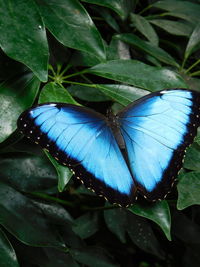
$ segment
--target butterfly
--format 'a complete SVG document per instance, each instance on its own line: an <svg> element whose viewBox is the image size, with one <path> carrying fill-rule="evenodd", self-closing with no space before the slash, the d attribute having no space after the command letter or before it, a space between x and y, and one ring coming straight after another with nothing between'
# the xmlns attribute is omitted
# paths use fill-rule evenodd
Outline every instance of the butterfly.
<svg viewBox="0 0 200 267"><path fill-rule="evenodd" d="M61 164L69 167L75 175L79 179L89 188L112 203L116 203L122 206L128 206L134 202L139 193L150 201L162 199L169 193L182 164L186 149L192 142L197 132L197 128L200 124L200 94L195 91L183 89L168 89L149 94L130 104L116 115L110 113L107 117L88 108L64 103L49 103L38 105L23 112L18 120L18 127L23 134L45 149Z"/></svg>

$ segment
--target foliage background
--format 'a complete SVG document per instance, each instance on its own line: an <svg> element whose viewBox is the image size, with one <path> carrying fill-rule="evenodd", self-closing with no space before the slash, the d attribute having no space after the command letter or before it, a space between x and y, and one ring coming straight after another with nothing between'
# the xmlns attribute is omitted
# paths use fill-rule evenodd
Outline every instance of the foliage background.
<svg viewBox="0 0 200 267"><path fill-rule="evenodd" d="M200 266L200 236L200 196L199 192L200 178L200 140L198 136L187 152L183 168L178 178L178 185L169 196L167 200L151 204L141 200L128 209L115 208L86 189L75 180L67 169L57 164L50 156L28 140L20 135L16 127L16 121L21 112L33 104L51 101L80 104L91 107L104 114L109 107L116 111L136 99L150 92L167 88L189 88L200 91L199 69L200 41L200 1L181 1L93 0L0 0L0 143L0 266L34 266L72 267L83 266L137 266L141 267Z"/></svg>

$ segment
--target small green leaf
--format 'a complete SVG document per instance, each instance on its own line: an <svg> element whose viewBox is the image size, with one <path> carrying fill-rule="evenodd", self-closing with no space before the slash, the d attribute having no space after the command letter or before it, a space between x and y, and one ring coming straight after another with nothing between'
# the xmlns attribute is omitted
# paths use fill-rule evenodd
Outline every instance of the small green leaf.
<svg viewBox="0 0 200 267"><path fill-rule="evenodd" d="M101 248L99 247L85 247L87 248L77 249L70 249L70 253L74 259L81 263L90 267L94 267L94 263L95 263L95 267L118 267L119 265L113 262L113 261L109 254Z"/></svg>
<svg viewBox="0 0 200 267"><path fill-rule="evenodd" d="M15 131L17 127L16 122L20 114L33 103L37 95L39 88L40 83L38 79L32 73L28 73L15 80L10 80L0 84L0 107L1 105L0 114L0 143L10 136L9 135Z"/></svg>
<svg viewBox="0 0 200 267"><path fill-rule="evenodd" d="M119 39L137 48L154 57L160 61L170 65L178 67L179 66L177 62L166 52L162 49L148 42L144 41L138 37L136 35L127 33L128 34L124 34L116 35L115 38Z"/></svg>
<svg viewBox="0 0 200 267"><path fill-rule="evenodd" d="M200 206L200 196L199 192L200 184L200 172L188 172L181 176L181 178L178 183L177 187L178 191L178 196L177 209L181 210L184 209L189 206L199 204Z"/></svg>
<svg viewBox="0 0 200 267"><path fill-rule="evenodd" d="M187 151L184 161L184 168L191 170L193 170L200 171L200 150L198 146L194 144L195 145L193 145L187 149Z"/></svg>
<svg viewBox="0 0 200 267"><path fill-rule="evenodd" d="M161 28L167 32L174 35L179 36L187 36L187 37L191 34L192 30L192 28L191 24L190 24L185 21L175 21L163 19L153 19L149 21L151 22L151 23Z"/></svg>
<svg viewBox="0 0 200 267"><path fill-rule="evenodd" d="M131 12L134 3L131 3L133 1L130 1L130 3L128 1L120 0L83 0L81 1L89 3L106 7L111 9L119 15L123 19L125 19L129 13L130 10Z"/></svg>
<svg viewBox="0 0 200 267"><path fill-rule="evenodd" d="M48 50L48 46L45 29L37 8L33 0L26 1L14 0L10 0L8 1L1 1L0 8L0 29L1 33L0 38L0 45L3 51L10 57L18 61L23 63L31 69L40 80L44 82L47 81L47 76Z"/></svg>
<svg viewBox="0 0 200 267"><path fill-rule="evenodd" d="M64 244L61 242L60 237L46 217L41 211L31 200L7 185L0 182L0 223L13 235L19 240L24 243L28 245L35 246L46 246L63 248Z"/></svg>
<svg viewBox="0 0 200 267"><path fill-rule="evenodd" d="M82 239L83 239L87 238L91 236L97 232L99 227L98 222L99 222L98 219L97 213L87 213L79 217L74 221L73 226L72 228L75 233Z"/></svg>
<svg viewBox="0 0 200 267"><path fill-rule="evenodd" d="M135 24L132 26L135 26L137 30L149 40L153 45L158 46L159 42L159 38L158 38L157 34L154 29L151 25L148 20L147 20L143 17L139 15L135 14L131 14L130 19L131 17L131 21Z"/></svg>
<svg viewBox="0 0 200 267"><path fill-rule="evenodd" d="M149 219L153 221L160 226L163 231L165 234L168 240L171 240L170 230L171 228L171 217L169 207L167 201L163 200L164 201L157 202L153 204L145 206L138 204L136 204L129 208L129 210L135 214Z"/></svg>
<svg viewBox="0 0 200 267"><path fill-rule="evenodd" d="M119 209L115 209L105 210L104 213L104 217L106 224L110 231L116 235L122 243L125 243L126 241L126 231L127 221L126 210L121 208Z"/></svg>
<svg viewBox="0 0 200 267"><path fill-rule="evenodd" d="M58 176L58 191L60 192L64 191L64 190L66 186L70 180L73 174L72 173L67 167L63 166L56 161L48 152L44 150L45 152L45 153L54 166L57 172Z"/></svg>
<svg viewBox="0 0 200 267"><path fill-rule="evenodd" d="M40 94L39 101L37 102L42 103L54 102L67 103L80 105L77 103L69 93L66 88L63 87L53 82L49 82L51 83L47 83L43 88Z"/></svg>
<svg viewBox="0 0 200 267"><path fill-rule="evenodd" d="M19 267L19 264L14 250L11 244L3 231L0 228L0 261L1 267Z"/></svg>
<svg viewBox="0 0 200 267"><path fill-rule="evenodd" d="M54 35L59 42L68 47L87 52L93 54L101 60L101 62L105 60L105 50L103 41L100 34L89 15L79 1L75 0L60 0L54 1L42 0L36 0L46 27L48 28L50 32Z"/></svg>
<svg viewBox="0 0 200 267"><path fill-rule="evenodd" d="M200 48L200 23L198 23L191 35L185 51L185 55L184 56L185 60L194 52Z"/></svg>
<svg viewBox="0 0 200 267"><path fill-rule="evenodd" d="M117 81L119 81L124 83L133 85L133 86L145 89L149 91L156 91L168 88L187 88L186 84L180 75L170 70L165 68L155 67L150 66L139 61L133 60L113 60L106 63L99 64L89 69L88 68L88 72L96 75Z"/></svg>

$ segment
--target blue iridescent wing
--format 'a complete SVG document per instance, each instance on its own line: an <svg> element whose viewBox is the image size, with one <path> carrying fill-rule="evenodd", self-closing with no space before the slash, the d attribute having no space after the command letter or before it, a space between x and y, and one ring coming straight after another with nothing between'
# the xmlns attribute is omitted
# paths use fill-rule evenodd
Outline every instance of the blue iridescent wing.
<svg viewBox="0 0 200 267"><path fill-rule="evenodd" d="M150 94L131 104L118 114L119 120L121 127L121 132L125 142L130 168L134 179L138 189L145 197L151 200L163 199L170 190L181 167L186 148L192 143L198 127L200 123L199 118L200 97L199 93L193 91L180 89L174 90L166 90Z"/></svg>
<svg viewBox="0 0 200 267"><path fill-rule="evenodd" d="M68 166L75 174L75 176L81 179L87 187L93 189L97 194L102 195L112 203L118 203L125 206L131 203L135 195L135 188L133 180L129 170L110 128L107 126L108 124L106 117L83 107L79 107L74 105L57 103L44 104L28 110L23 113L18 120L18 127L25 135L48 150L52 156L62 164Z"/></svg>

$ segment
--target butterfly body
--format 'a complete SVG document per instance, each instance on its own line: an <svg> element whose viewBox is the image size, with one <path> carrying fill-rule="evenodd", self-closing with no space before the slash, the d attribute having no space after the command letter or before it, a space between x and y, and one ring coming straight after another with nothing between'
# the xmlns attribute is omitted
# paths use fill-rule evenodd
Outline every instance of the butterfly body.
<svg viewBox="0 0 200 267"><path fill-rule="evenodd" d="M138 192L150 200L155 200L164 198L169 191L182 165L182 162L186 147L192 143L198 127L200 123L199 118L200 97L198 93L190 90L178 89L176 90L166 90L150 94L140 99L129 105L116 115L109 113L108 117L86 108L64 103L48 103L39 105L24 112L20 117L18 121L18 127L24 134L40 145L48 150L53 157L60 163L67 166L74 172L76 177L82 180L87 187L93 189L98 195L102 195L112 203L117 203L123 206L133 203L136 197Z"/></svg>

